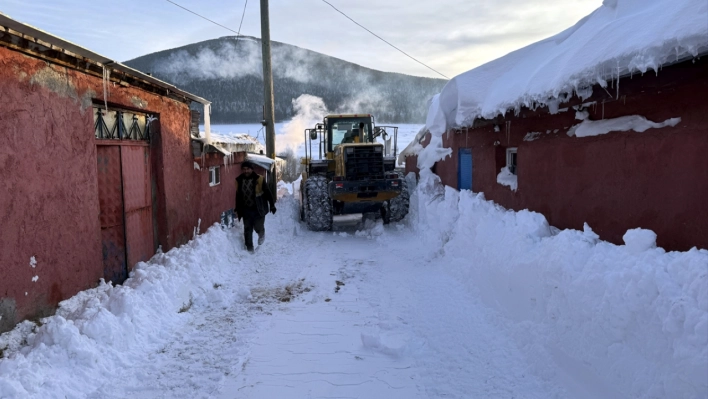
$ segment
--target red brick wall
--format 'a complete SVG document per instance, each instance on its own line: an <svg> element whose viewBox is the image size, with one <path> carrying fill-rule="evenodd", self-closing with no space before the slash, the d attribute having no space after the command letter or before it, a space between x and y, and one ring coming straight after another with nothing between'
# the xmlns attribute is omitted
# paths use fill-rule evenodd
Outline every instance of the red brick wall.
<svg viewBox="0 0 708 399"><path fill-rule="evenodd" d="M603 89L596 87L593 94L598 104L590 108L590 119L597 120L632 115L641 115L654 122L661 122L672 117L682 117L681 123L676 126L637 132L614 132L600 136L581 138L567 136L567 128L580 122L572 111L551 115L546 112L525 112L501 122L501 132L494 132L493 125L445 134L444 145L455 149L467 147L473 150L473 191L484 192L486 197L508 208L518 210L527 208L544 214L552 225L562 228L581 229L585 221L604 239L619 244L626 229L640 227L654 230L658 235L658 245L670 250L686 250L694 246L708 249L708 103L708 62L702 60L663 68L659 74L651 73L621 80L619 99L610 98ZM505 147L518 147L518 190L514 192L496 182L496 177L505 162ZM457 187L457 151L451 157L437 164L436 170L446 185ZM538 140L522 141L527 132L544 132ZM511 133L507 142L504 121L511 121Z"/></svg>

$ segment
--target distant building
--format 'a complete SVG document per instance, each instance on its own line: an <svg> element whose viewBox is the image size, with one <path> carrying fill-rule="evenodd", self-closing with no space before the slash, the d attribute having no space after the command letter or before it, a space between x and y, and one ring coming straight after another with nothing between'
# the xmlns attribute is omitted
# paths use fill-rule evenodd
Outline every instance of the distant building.
<svg viewBox="0 0 708 399"><path fill-rule="evenodd" d="M0 332L10 329L20 320L50 315L60 301L88 288L95 287L101 278L116 283L123 282L136 263L150 259L159 247L165 251L190 241L198 230L203 231L229 214L234 206L234 180L246 155L238 149L219 150L197 138L199 118L189 107L194 101L209 108L209 101L42 31L0 14L0 162Z"/></svg>
<svg viewBox="0 0 708 399"><path fill-rule="evenodd" d="M445 130L435 135L424 129L402 154L408 172L418 172L418 158L434 137L453 152L430 166L447 186L484 193L485 198L513 210L528 209L542 213L554 227L582 229L585 222L604 240L620 244L627 229L640 227L656 231L658 245L670 250L687 250L694 246L708 249L708 95L708 15L706 2L653 0L646 2L610 2L565 32L519 50L454 78L433 102L427 124ZM637 72L638 67L646 69L656 60L655 71Z"/></svg>

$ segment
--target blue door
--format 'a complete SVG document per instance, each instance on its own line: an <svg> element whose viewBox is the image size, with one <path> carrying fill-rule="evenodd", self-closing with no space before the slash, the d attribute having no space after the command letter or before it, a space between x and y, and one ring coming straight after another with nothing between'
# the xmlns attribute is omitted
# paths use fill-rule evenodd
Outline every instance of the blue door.
<svg viewBox="0 0 708 399"><path fill-rule="evenodd" d="M461 148L458 152L459 156L458 165L458 190L472 190L472 154L471 149L467 148Z"/></svg>

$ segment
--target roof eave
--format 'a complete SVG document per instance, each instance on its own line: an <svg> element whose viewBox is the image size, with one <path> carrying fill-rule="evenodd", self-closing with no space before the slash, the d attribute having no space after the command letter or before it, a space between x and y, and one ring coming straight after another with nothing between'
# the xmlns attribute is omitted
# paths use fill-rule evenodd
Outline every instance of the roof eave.
<svg viewBox="0 0 708 399"><path fill-rule="evenodd" d="M32 26L15 20L0 12L0 25L22 34L33 38L83 57L141 79L154 85L171 91L191 100L206 105L211 104L211 102L203 98L182 90L173 85L136 70L121 63L113 60L80 46Z"/></svg>

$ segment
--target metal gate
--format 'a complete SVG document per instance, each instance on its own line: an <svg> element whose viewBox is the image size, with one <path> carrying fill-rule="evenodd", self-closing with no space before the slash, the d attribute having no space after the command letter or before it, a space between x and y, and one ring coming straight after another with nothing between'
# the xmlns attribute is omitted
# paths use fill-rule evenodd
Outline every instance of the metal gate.
<svg viewBox="0 0 708 399"><path fill-rule="evenodd" d="M458 190L472 190L472 154L471 149L467 148L461 148L458 152L459 156L458 163Z"/></svg>
<svg viewBox="0 0 708 399"><path fill-rule="evenodd" d="M129 270L139 261L147 261L155 252L153 229L150 160L148 143L125 144L99 143L97 147L98 179L104 274L104 280L119 284L127 279Z"/></svg>

